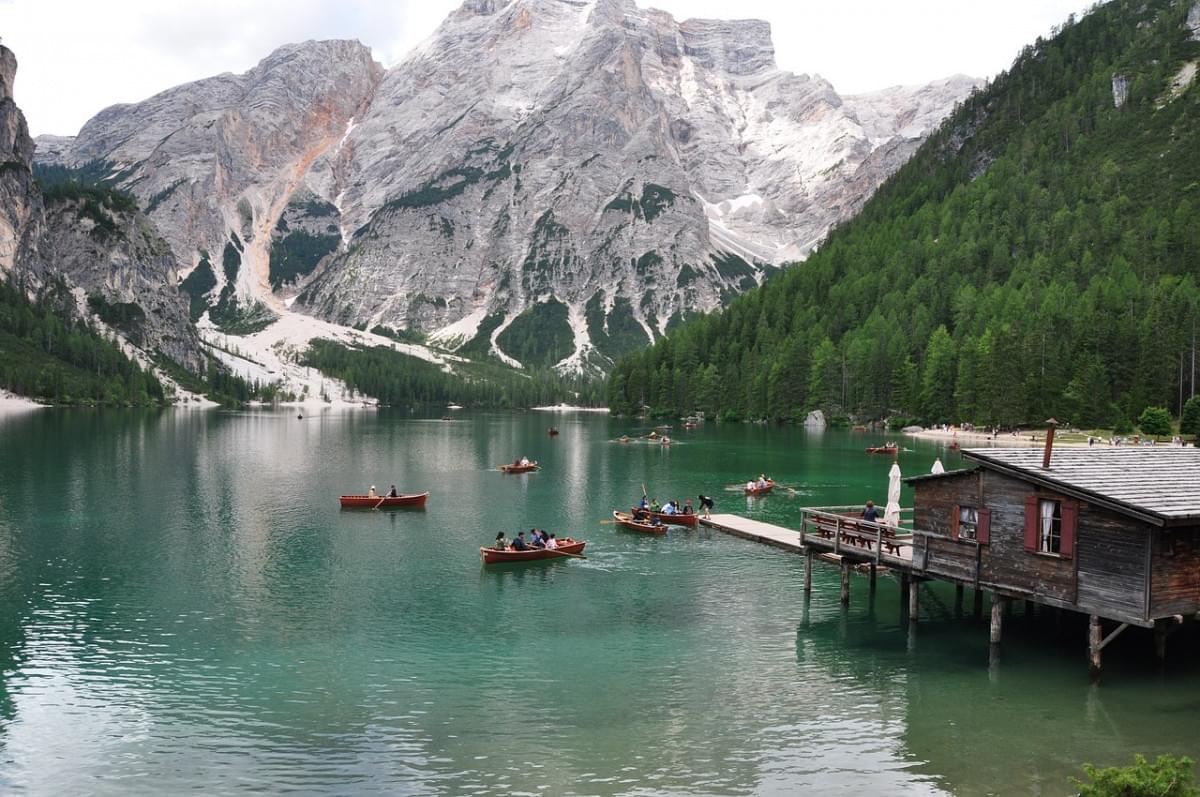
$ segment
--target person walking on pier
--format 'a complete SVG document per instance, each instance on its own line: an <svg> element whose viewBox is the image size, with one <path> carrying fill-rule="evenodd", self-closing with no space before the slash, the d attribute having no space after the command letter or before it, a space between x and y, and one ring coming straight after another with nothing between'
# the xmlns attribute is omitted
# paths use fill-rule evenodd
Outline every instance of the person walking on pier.
<svg viewBox="0 0 1200 797"><path fill-rule="evenodd" d="M861 518L869 522L877 522L878 516L877 510L872 500L868 500L864 509L861 515Z"/></svg>
<svg viewBox="0 0 1200 797"><path fill-rule="evenodd" d="M711 518L711 511L714 507L714 502L712 498L701 494L698 498L700 508L705 518Z"/></svg>

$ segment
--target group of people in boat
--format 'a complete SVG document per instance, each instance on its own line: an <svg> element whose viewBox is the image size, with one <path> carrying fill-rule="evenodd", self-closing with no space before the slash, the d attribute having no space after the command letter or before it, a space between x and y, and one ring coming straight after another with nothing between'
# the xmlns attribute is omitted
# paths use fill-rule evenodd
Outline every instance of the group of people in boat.
<svg viewBox="0 0 1200 797"><path fill-rule="evenodd" d="M534 549L544 549L553 550L558 548L560 544L554 533L548 533L543 529L531 528L527 539L524 531L519 532L512 540L508 539L504 532L498 532L492 547L496 550L524 551ZM572 542L571 538L567 537L561 544Z"/></svg>
<svg viewBox="0 0 1200 797"><path fill-rule="evenodd" d="M512 466L517 467L526 467L531 465L532 463L527 457L523 456L516 459L512 464Z"/></svg>
<svg viewBox="0 0 1200 797"><path fill-rule="evenodd" d="M370 486L367 496L370 498L391 497L398 497L398 492L396 486L392 484L386 496L380 496L377 492L375 485Z"/></svg>
<svg viewBox="0 0 1200 797"><path fill-rule="evenodd" d="M745 486L747 490L759 490L766 489L772 483L770 479L763 474L760 474L759 480L751 480L747 482Z"/></svg>
<svg viewBox="0 0 1200 797"><path fill-rule="evenodd" d="M639 520L658 514L670 516L675 515L692 515L694 511L691 499L687 499L681 507L678 499L669 501L664 505L660 505L657 499L649 500L644 494L634 512L634 519Z"/></svg>

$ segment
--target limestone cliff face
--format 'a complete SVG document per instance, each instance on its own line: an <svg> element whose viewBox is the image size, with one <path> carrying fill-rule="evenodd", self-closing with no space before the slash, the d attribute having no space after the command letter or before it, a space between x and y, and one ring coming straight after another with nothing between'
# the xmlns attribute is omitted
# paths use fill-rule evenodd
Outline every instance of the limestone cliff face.
<svg viewBox="0 0 1200 797"><path fill-rule="evenodd" d="M631 0L519 0L509 3L467 2L408 59L387 72L368 111L346 138L351 153L339 205L346 245L299 297L301 304L334 321L439 330L441 340L473 340L503 356L504 329L546 303L564 303L570 312L545 333L573 341L573 354L563 365L597 362L663 333L669 323L687 313L715 309L732 295L761 282L774 266L803 259L835 223L850 216L975 83L965 78L845 99L821 78L779 71L767 22L677 21L663 12L638 9Z"/></svg>
<svg viewBox="0 0 1200 797"><path fill-rule="evenodd" d="M172 89L138 104L110 107L86 124L75 139L46 139L45 160L100 171L135 194L187 270L199 263L209 305L222 294L310 313L341 324L428 330L444 343L526 362L529 339L545 338L562 368L603 367L624 350L646 344L688 313L711 310L761 281L782 264L802 260L836 223L849 217L974 84L965 78L844 98L823 78L779 71L767 22L674 19L663 12L639 9L632 0L467 0L407 59L385 71L355 42L310 42L281 48L245 75L222 75ZM231 246L238 250L229 269L212 267Z"/></svg>
<svg viewBox="0 0 1200 797"><path fill-rule="evenodd" d="M202 260L202 251L218 255L234 237L246 245L236 277L236 293L243 298L271 299L268 268L271 234L295 192L310 180L331 196L338 192L338 147L353 117L362 114L382 73L365 46L351 41L308 42L281 47L244 75L225 74L170 89L137 104L110 106L87 123L67 146L60 138L50 142L54 151L45 160L75 167L102 165L112 183L133 193L171 247L184 261L180 267L185 272ZM217 268L215 295L225 287L227 273Z"/></svg>
<svg viewBox="0 0 1200 797"><path fill-rule="evenodd" d="M12 51L0 44L0 275L13 272L18 261L30 257L34 250L40 222L40 201L33 183L31 171L34 149L23 114L13 101L13 86L17 69L17 61Z"/></svg>
<svg viewBox="0 0 1200 797"><path fill-rule="evenodd" d="M194 327L189 321L187 303L176 287L177 259L149 221L133 207L114 207L102 198L62 196L47 199L34 183L31 172L35 144L28 135L23 115L11 99L17 63L12 52L0 45L0 276L14 279L33 293L52 281L61 280L79 296L78 314L87 318L97 314L133 344L148 352L161 351L195 372L201 365L200 343Z"/></svg>

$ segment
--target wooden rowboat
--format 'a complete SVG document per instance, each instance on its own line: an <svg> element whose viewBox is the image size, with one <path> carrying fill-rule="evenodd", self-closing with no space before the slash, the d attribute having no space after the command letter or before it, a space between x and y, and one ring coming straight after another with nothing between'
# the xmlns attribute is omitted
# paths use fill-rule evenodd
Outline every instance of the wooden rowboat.
<svg viewBox="0 0 1200 797"><path fill-rule="evenodd" d="M392 497L386 496L344 495L340 496L340 505L344 508L385 508L406 506L411 507L423 507L430 493L424 492L419 494L405 494Z"/></svg>
<svg viewBox="0 0 1200 797"><path fill-rule="evenodd" d="M667 529L666 525L649 522L636 521L631 514L622 513L618 511L613 511L613 517L617 524L627 529L640 532L661 535L666 533Z"/></svg>
<svg viewBox="0 0 1200 797"><path fill-rule="evenodd" d="M559 430L555 427L550 427L548 430L548 436L557 436L560 434Z"/></svg>
<svg viewBox="0 0 1200 797"><path fill-rule="evenodd" d="M561 543L555 550L534 548L523 551L506 550L502 551L486 547L480 547L480 553L481 559L484 564L499 564L568 558L574 558L571 554L580 555L583 551L587 541L574 541L567 543Z"/></svg>
<svg viewBox="0 0 1200 797"><path fill-rule="evenodd" d="M766 486L762 487L757 486L751 487L744 487L744 491L746 495L756 496L759 495L765 495L771 492L775 486L775 482L772 480L768 480Z"/></svg>
<svg viewBox="0 0 1200 797"><path fill-rule="evenodd" d="M498 466L499 470L505 473L512 474L518 474L536 471L540 469L539 463L533 462L527 465L503 464Z"/></svg>
<svg viewBox="0 0 1200 797"><path fill-rule="evenodd" d="M875 454L898 453L898 446L886 446L868 447L865 449L866 453Z"/></svg>
<svg viewBox="0 0 1200 797"><path fill-rule="evenodd" d="M698 524L699 515L694 513L686 514L677 514L649 513L651 518L656 519L665 524L694 527ZM630 509L631 514L637 510Z"/></svg>

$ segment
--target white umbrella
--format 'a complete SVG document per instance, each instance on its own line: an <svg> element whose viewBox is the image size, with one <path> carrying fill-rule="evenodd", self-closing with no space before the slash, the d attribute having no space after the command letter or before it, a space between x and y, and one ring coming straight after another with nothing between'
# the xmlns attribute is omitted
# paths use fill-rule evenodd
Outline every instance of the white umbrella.
<svg viewBox="0 0 1200 797"><path fill-rule="evenodd" d="M898 464L894 462L889 473L888 499L884 515L884 524L891 526L898 526L900 521L901 471Z"/></svg>
<svg viewBox="0 0 1200 797"><path fill-rule="evenodd" d="M931 474L940 474L945 473L945 469L939 458L936 458L931 470Z"/></svg>

